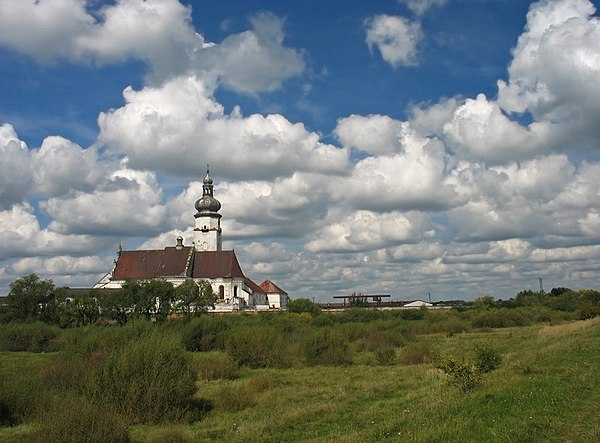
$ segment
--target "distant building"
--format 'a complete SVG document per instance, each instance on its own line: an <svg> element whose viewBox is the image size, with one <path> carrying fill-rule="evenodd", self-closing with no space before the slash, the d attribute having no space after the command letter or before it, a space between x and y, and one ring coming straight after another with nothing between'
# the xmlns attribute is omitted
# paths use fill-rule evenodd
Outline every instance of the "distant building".
<svg viewBox="0 0 600 443"><path fill-rule="evenodd" d="M260 285L261 290L266 294L270 308L277 309L286 309L289 299L287 292L280 288L275 284L271 281L267 279L262 283Z"/></svg>
<svg viewBox="0 0 600 443"><path fill-rule="evenodd" d="M218 298L215 310L226 311L245 309L283 309L287 307L288 294L268 279L259 286L245 275L242 270L234 250L222 250L222 230L220 224L221 216L218 212L222 205L214 196L213 181L208 170L203 182L203 196L195 202L196 213L195 217L194 240L192 246L184 246L182 236L178 237L175 246L168 246L161 250L119 250L112 271L104 276L94 287L98 289L120 288L129 279L146 281L161 278L177 286L189 279L209 281Z"/></svg>
<svg viewBox="0 0 600 443"><path fill-rule="evenodd" d="M419 300L413 300L415 301L408 302L403 305L403 307L407 308L422 307L432 307L433 305L434 304L425 301Z"/></svg>

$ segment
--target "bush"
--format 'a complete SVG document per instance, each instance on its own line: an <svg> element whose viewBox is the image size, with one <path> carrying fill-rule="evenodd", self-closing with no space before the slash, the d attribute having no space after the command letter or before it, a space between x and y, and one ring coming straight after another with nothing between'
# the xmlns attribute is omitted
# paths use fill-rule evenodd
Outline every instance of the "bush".
<svg viewBox="0 0 600 443"><path fill-rule="evenodd" d="M288 312L295 313L301 313L305 312L309 313L314 316L321 314L321 309L318 304L314 303L310 300L306 298L301 298L297 299L288 301Z"/></svg>
<svg viewBox="0 0 600 443"><path fill-rule="evenodd" d="M227 339L227 334L230 327L224 318L217 316L210 316L206 315L192 320L183 331L183 336L182 341L185 349L194 352L199 352L219 350L224 350Z"/></svg>
<svg viewBox="0 0 600 443"><path fill-rule="evenodd" d="M480 373L487 373L498 368L502 361L502 356L499 352L492 348L488 346L481 345L477 345L474 349L476 357L475 358L475 365Z"/></svg>
<svg viewBox="0 0 600 443"><path fill-rule="evenodd" d="M460 361L453 356L447 354L442 360L438 367L440 369L448 376L448 384L452 386L456 386L464 392L469 392L477 388L481 383L480 373L474 364L464 361Z"/></svg>
<svg viewBox="0 0 600 443"><path fill-rule="evenodd" d="M207 380L222 379L233 379L239 377L239 366L229 355L218 352L213 352L211 353L207 353L197 354L194 359L194 363L197 370L198 376L201 379Z"/></svg>
<svg viewBox="0 0 600 443"><path fill-rule="evenodd" d="M95 402L108 405L134 423L152 423L181 420L189 417L192 405L192 398L196 390L195 385L196 375L191 360L174 337L165 336L164 331L161 335L154 333L141 335L126 346L112 350L93 372L89 389L91 397Z"/></svg>
<svg viewBox="0 0 600 443"><path fill-rule="evenodd" d="M284 336L279 333L277 329L270 327L247 326L236 328L229 336L226 346L226 351L239 365L254 368L260 368L273 367L277 368L288 367L292 364L293 359L289 341L285 340Z"/></svg>
<svg viewBox="0 0 600 443"><path fill-rule="evenodd" d="M214 401L214 405L219 409L230 412L234 412L253 406L255 403L255 398L253 393L249 388L241 386L222 386L217 392Z"/></svg>
<svg viewBox="0 0 600 443"><path fill-rule="evenodd" d="M377 360L380 365L392 365L396 363L397 358L395 348L389 346L385 346L387 347L383 347L376 349L375 353Z"/></svg>
<svg viewBox="0 0 600 443"><path fill-rule="evenodd" d="M415 342L417 343L412 343L406 346L401 350L400 354L402 362L409 365L415 365L429 363L435 361L437 354L431 347L428 343L424 342Z"/></svg>
<svg viewBox="0 0 600 443"><path fill-rule="evenodd" d="M307 337L304 344L304 353L307 364L312 365L330 365L334 366L347 365L352 362L351 353L347 343L343 338L330 332L329 330L320 330Z"/></svg>
<svg viewBox="0 0 600 443"><path fill-rule="evenodd" d="M47 405L49 401L49 396L40 382L33 374L24 371L9 377L0 378L0 425L16 425L31 418L36 414L38 410L43 410Z"/></svg>
<svg viewBox="0 0 600 443"><path fill-rule="evenodd" d="M38 426L32 437L32 441L41 443L52 442L76 443L87 442L125 443L130 441L126 424L122 418L112 410L93 404L85 398L72 396L57 398L45 412L40 416Z"/></svg>
<svg viewBox="0 0 600 443"><path fill-rule="evenodd" d="M0 350L16 352L22 351L35 352L49 352L56 351L58 347L55 341L61 330L42 322L35 322L33 323L9 323L0 327Z"/></svg>

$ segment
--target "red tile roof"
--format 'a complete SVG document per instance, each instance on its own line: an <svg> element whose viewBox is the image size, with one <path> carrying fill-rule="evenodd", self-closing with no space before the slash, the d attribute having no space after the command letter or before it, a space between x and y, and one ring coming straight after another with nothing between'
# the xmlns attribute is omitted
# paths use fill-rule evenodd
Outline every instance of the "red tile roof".
<svg viewBox="0 0 600 443"><path fill-rule="evenodd" d="M234 278L238 277L243 278L245 277L242 271L234 251L203 251L195 252L192 274L192 278L206 278L210 279L217 278Z"/></svg>
<svg viewBox="0 0 600 443"><path fill-rule="evenodd" d="M122 251L119 256L113 274L113 279L148 279L173 276L186 276L188 272L187 268L192 252L192 247L185 247L178 249L175 247L167 247L163 250L142 250Z"/></svg>
<svg viewBox="0 0 600 443"><path fill-rule="evenodd" d="M246 279L234 251L194 251L192 246L179 249L175 247L167 247L163 250L142 250L122 251L119 256L111 279L117 280L130 279L150 279L164 277L184 276L184 277L212 279L217 278L242 278ZM249 279L250 283L246 283L253 291L264 292L261 288Z"/></svg>
<svg viewBox="0 0 600 443"><path fill-rule="evenodd" d="M267 279L268 280L266 280L260 284L260 287L265 293L270 294L275 293L284 295L288 295L288 293L276 285L271 281Z"/></svg>
<svg viewBox="0 0 600 443"><path fill-rule="evenodd" d="M265 294L265 292L262 288L249 278L247 277L245 277L244 282L252 291L252 293L261 293Z"/></svg>

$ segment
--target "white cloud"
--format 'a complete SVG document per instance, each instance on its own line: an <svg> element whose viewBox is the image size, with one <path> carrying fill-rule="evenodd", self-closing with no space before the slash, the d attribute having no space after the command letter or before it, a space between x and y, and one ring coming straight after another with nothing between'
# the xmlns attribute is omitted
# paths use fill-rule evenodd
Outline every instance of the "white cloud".
<svg viewBox="0 0 600 443"><path fill-rule="evenodd" d="M425 14L430 8L435 7L440 7L444 5L448 0L399 0L406 4L408 8L416 14L421 15Z"/></svg>
<svg viewBox="0 0 600 443"><path fill-rule="evenodd" d="M158 231L164 227L166 218L165 206L161 203L162 191L154 173L136 171L125 168L112 173L109 178L91 193L78 192L74 195L60 198L52 198L40 203L40 207L50 215L53 220L48 226L49 230L60 233L66 233L71 232L81 234L145 236Z"/></svg>
<svg viewBox="0 0 600 443"><path fill-rule="evenodd" d="M83 34L90 31L94 23L94 19L85 10L86 4L85 0L42 0L38 1L2 0L0 4L0 27L3 31L0 35L0 44L6 47L26 54L44 62L49 62L58 57L70 59L80 57L76 39Z"/></svg>
<svg viewBox="0 0 600 443"><path fill-rule="evenodd" d="M197 176L203 173L208 162L222 175L249 178L286 176L298 170L309 170L330 173L338 173L348 167L348 154L345 150L321 143L317 134L307 131L302 123L292 123L279 114L263 116L255 114L243 118L238 109L228 115L224 114L223 108L211 96L204 83L198 77L177 77L159 87L147 87L140 91L134 91L129 87L125 92L126 105L116 110L100 114L99 123L101 131L99 138L113 150L127 154L132 167L156 170L179 176Z"/></svg>
<svg viewBox="0 0 600 443"><path fill-rule="evenodd" d="M19 203L29 196L33 188L32 178L33 172L30 155L26 144L19 139L13 127L8 124L0 125L0 167L2 171L0 175L0 209L9 207L15 203Z"/></svg>
<svg viewBox="0 0 600 443"><path fill-rule="evenodd" d="M422 238L424 227L427 223L427 217L417 213L404 213L394 212L383 214L378 214L368 211L358 211L339 222L327 225L315 234L316 238L305 245L305 249L310 252L336 252L365 251L406 242L411 243L418 241Z"/></svg>
<svg viewBox="0 0 600 443"><path fill-rule="evenodd" d="M288 78L300 75L305 70L305 62L303 54L294 49L284 47L283 20L270 13L260 13L250 19L254 30L230 36L225 39L219 44L207 48L196 56L196 65L199 70L205 70L221 78L226 85L238 91L252 94L258 91L272 91L280 88L283 81Z"/></svg>
<svg viewBox="0 0 600 443"><path fill-rule="evenodd" d="M559 0L534 3L528 12L526 30L519 38L517 45L513 50L513 59L509 67L509 81L499 81L498 104L506 111L512 113L530 113L547 135L542 141L548 145L545 149L562 150L582 144L597 147L600 107L597 97L600 93L600 19L591 16L595 11L594 5L588 0Z"/></svg>
<svg viewBox="0 0 600 443"><path fill-rule="evenodd" d="M399 66L412 66L417 64L417 58L418 52L417 47L422 37L422 32L420 23L411 21L403 17L382 14L371 17L365 23L367 33L366 38L366 42L370 49L376 47L380 52L383 59L395 68Z"/></svg>
<svg viewBox="0 0 600 443"><path fill-rule="evenodd" d="M14 205L10 210L0 211L0 255L0 260L17 257L30 256L47 256L55 254L77 254L86 253L99 247L101 242L89 236L57 233L41 227L31 205Z"/></svg>
<svg viewBox="0 0 600 443"><path fill-rule="evenodd" d="M305 68L303 53L283 46L283 20L269 13L258 14L250 19L253 30L227 37L221 44L208 43L195 30L191 21L191 7L183 5L176 0L118 0L113 4L95 8L95 3L84 0L42 0L36 1L0 0L0 45L28 55L43 63L51 63L62 59L80 63L94 62L98 64L118 63L131 59L143 60L151 67L151 79L158 83L173 76L194 72L210 81L220 79L232 89L251 94L261 91L271 91L279 88L285 79L302 74Z"/></svg>
<svg viewBox="0 0 600 443"><path fill-rule="evenodd" d="M423 137L416 133L407 122L397 122L393 125L400 153L365 158L356 164L351 176L342 178L330 186L335 200L348 202L354 208L381 211L400 209L413 209L430 210L446 208L457 204L458 195L456 194L451 180L447 182L446 157L443 145L437 140ZM341 122L345 143L356 146L363 146L363 135L372 125L371 118L353 118L349 121L354 125L352 132L347 131L347 120ZM386 143L383 147L369 146L368 149L384 151L388 149L386 138L374 138ZM350 136L355 134L359 134L357 141ZM380 121L379 117L375 117L375 122ZM393 138L389 132L387 139Z"/></svg>
<svg viewBox="0 0 600 443"><path fill-rule="evenodd" d="M69 256L56 256L49 258L31 257L20 259L10 266L11 270L18 275L24 275L34 273L41 275L46 275L57 276L66 275L71 276L79 274L96 274L102 271L106 264L103 260L96 256L77 257Z"/></svg>
<svg viewBox="0 0 600 443"><path fill-rule="evenodd" d="M508 160L518 160L532 157L541 147L541 140L528 129L509 119L495 102L489 102L484 94L479 94L475 100L467 99L463 105L457 108L451 121L443 126L444 134L448 143L461 158L478 161L482 160L492 164L502 163Z"/></svg>
<svg viewBox="0 0 600 443"><path fill-rule="evenodd" d="M402 130L402 122L393 119L385 115L372 115L368 116L352 115L351 116L338 120L337 125L334 132L343 145L352 148L371 154L387 154L397 152L401 149L399 134Z"/></svg>
<svg viewBox="0 0 600 443"><path fill-rule="evenodd" d="M33 194L44 197L65 195L80 190L91 190L98 184L107 172L113 167L111 161L99 159L96 150L92 148L84 149L70 141L58 136L50 136L43 140L42 145L39 149L29 149L25 143L21 141L11 125L5 124L0 127L0 164L3 172L0 176L0 208L9 207L13 204L21 203Z"/></svg>

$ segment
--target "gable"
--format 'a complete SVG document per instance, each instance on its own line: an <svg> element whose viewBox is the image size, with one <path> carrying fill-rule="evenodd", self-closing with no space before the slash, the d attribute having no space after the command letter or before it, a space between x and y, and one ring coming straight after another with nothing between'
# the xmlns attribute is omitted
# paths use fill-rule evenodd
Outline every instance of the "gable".
<svg viewBox="0 0 600 443"><path fill-rule="evenodd" d="M275 294L288 295L288 293L273 283L273 282L269 280L266 280L260 284L260 287L263 291L264 292L268 294Z"/></svg>

